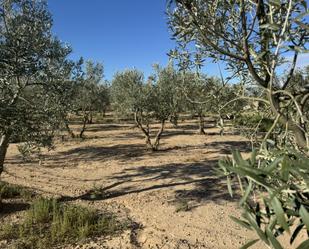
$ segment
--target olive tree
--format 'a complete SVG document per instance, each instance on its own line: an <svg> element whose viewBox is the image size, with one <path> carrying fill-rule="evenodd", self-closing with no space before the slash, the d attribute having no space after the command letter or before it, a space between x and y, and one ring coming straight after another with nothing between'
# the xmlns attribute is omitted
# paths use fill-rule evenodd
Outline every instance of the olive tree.
<svg viewBox="0 0 309 249"><path fill-rule="evenodd" d="M228 82L223 81L216 77L209 77L206 75L198 73L187 72L182 76L184 77L182 89L185 96L187 110L188 110L192 113L197 115L199 119L199 134L205 134L204 127L204 118L206 114L215 114L217 118L217 124L221 129L219 134L223 135L224 129L224 119L227 118L232 117L243 109L244 105L241 101L237 103L233 101L238 95L240 89L239 84L228 84ZM226 105L227 102L232 102L228 105Z"/></svg>
<svg viewBox="0 0 309 249"><path fill-rule="evenodd" d="M170 65L166 68L162 68L156 65L155 67L155 73L149 78L147 84L144 80L143 73L136 70L127 70L123 72L118 72L114 77L111 88L114 109L119 113L130 115L134 114L134 121L137 127L141 130L145 137L147 149L158 150L162 134L166 123L172 115L178 114L179 103L177 102L178 98L176 93L177 91L177 87L175 87L180 80L178 72ZM160 122L160 127L152 141L151 137L150 123L155 120Z"/></svg>
<svg viewBox="0 0 309 249"><path fill-rule="evenodd" d="M308 126L308 114L307 109L309 97L309 87L300 80L296 80L295 71L299 54L307 51L309 35L307 0L265 0L247 1L243 0L233 1L225 0L221 1L199 0L171 0L169 11L169 24L176 39L182 44L195 44L201 56L212 58L216 61L223 61L233 75L252 79L260 91L259 97L241 95L236 98L262 102L272 113L273 123L264 138L260 150L252 153L251 159L246 160L242 158L239 152L234 152L232 159L227 159L220 162L220 170L227 178L229 192L233 194L233 187L239 186L242 197L240 203L244 210L243 219L232 218L245 227L255 230L260 239L269 247L276 248L283 248L277 238L281 233L290 233L290 243L292 243L301 231L309 232L308 178L308 151L309 147ZM278 147L271 150L266 146L270 136L276 127L282 127L282 136L292 138L292 142L283 147ZM309 240L305 240L297 248L308 248ZM259 240L253 240L243 247L248 248ZM233 179L239 184L237 186L231 183ZM284 68L288 71L285 75L281 73Z"/></svg>
<svg viewBox="0 0 309 249"><path fill-rule="evenodd" d="M211 106L210 111L213 113L217 113L218 117L218 121L217 123L220 128L220 135L224 134L225 119L231 119L235 118L238 114L243 112L245 104L242 100L234 101L241 93L243 91L241 84L238 83L230 84L227 82L214 77L212 80L213 85L212 86L213 90L212 91Z"/></svg>
<svg viewBox="0 0 309 249"><path fill-rule="evenodd" d="M65 100L70 104L70 112L76 114L82 118L82 127L77 135L70 129L67 118L65 123L67 131L72 138L78 137L83 138L88 124L92 124L93 120L93 113L99 111L105 110L105 109L109 103L109 97L107 85L102 82L103 78L103 65L99 63L95 63L91 61L86 61L85 66L85 71L83 68L83 58L77 64L77 69L71 89L72 97Z"/></svg>
<svg viewBox="0 0 309 249"><path fill-rule="evenodd" d="M156 150L158 149L160 141L166 123L169 119L175 127L177 124L177 118L179 113L183 107L182 101L183 101L179 87L181 83L181 74L175 69L170 62L167 67L163 68L158 65L154 65L154 70L155 72L153 78L152 92L150 105L152 114L154 118L160 122L160 128L155 138L153 149Z"/></svg>
<svg viewBox="0 0 309 249"><path fill-rule="evenodd" d="M207 80L206 75L201 75L191 72L186 72L183 76L183 93L185 97L185 102L186 110L190 112L193 115L198 117L199 121L199 127L198 134L203 135L205 134L204 125L204 119L210 108L210 100L208 94L210 92L210 88Z"/></svg>
<svg viewBox="0 0 309 249"><path fill-rule="evenodd" d="M0 0L0 7L0 115L0 174L2 173L4 161L7 149L13 137L17 137L26 144L33 145L38 145L51 146L54 133L60 123L60 110L62 107L58 105L57 100L58 100L57 89L62 88L64 81L69 80L72 68L72 63L65 58L72 51L68 46L61 43L58 39L53 36L51 31L52 23L52 19L45 1L21 0Z"/></svg>
<svg viewBox="0 0 309 249"><path fill-rule="evenodd" d="M259 100L267 103L280 124L284 125L288 124L288 129L293 133L298 147L303 150L308 150L308 144L307 121L301 109L308 104L309 88L302 88L296 91L289 91L289 89L299 53L306 52L309 32L306 17L308 11L306 1L302 0L298 1L267 1L263 0L255 1L231 1L171 0L169 15L169 23L175 38L182 43L194 42L199 49L199 52L205 56L224 61L229 69L235 74L249 74L262 89L267 92L267 99ZM290 66L289 73L278 84L274 83L275 76L284 65ZM282 106L293 106L289 112L283 111ZM292 62L284 58L292 55Z"/></svg>
<svg viewBox="0 0 309 249"><path fill-rule="evenodd" d="M146 144L148 148L152 148L152 144L150 138L149 126L150 118L150 108L152 93L152 87L151 83L145 85L144 81L144 77L143 73L135 69L131 70L126 70L122 72L117 72L114 76L112 82L111 89L111 93L113 110L117 112L118 114L127 116L130 115L134 115L134 121L136 125L143 133L145 137Z"/></svg>

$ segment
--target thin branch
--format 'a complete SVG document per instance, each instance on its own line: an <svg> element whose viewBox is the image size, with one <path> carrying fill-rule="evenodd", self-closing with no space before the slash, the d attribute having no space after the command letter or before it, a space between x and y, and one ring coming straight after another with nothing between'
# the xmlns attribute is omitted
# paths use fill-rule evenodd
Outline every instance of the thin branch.
<svg viewBox="0 0 309 249"><path fill-rule="evenodd" d="M219 112L227 106L232 103L243 99L245 100L256 101L262 102L268 105L270 105L270 102L262 98L252 97L245 96L242 96L238 97L230 101L225 104L220 108Z"/></svg>

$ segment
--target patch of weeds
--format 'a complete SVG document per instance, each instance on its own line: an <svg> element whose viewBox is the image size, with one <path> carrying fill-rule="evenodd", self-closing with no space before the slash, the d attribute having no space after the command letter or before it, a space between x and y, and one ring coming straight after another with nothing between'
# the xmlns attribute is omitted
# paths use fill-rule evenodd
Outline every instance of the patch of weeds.
<svg viewBox="0 0 309 249"><path fill-rule="evenodd" d="M13 239L17 238L18 234L18 231L16 226L11 224L5 224L1 226L0 231L0 239L5 239L9 238Z"/></svg>
<svg viewBox="0 0 309 249"><path fill-rule="evenodd" d="M22 198L28 200L30 200L34 195L34 193L27 189L17 185L9 184L4 182L0 182L0 199L7 199L18 198Z"/></svg>
<svg viewBox="0 0 309 249"><path fill-rule="evenodd" d="M187 200L180 200L178 201L177 201L175 205L176 205L176 212L186 212L190 210L191 209Z"/></svg>
<svg viewBox="0 0 309 249"><path fill-rule="evenodd" d="M103 197L104 196L100 187L98 187L95 185L93 185L93 187L90 192L89 194L89 198L92 200L97 200Z"/></svg>
<svg viewBox="0 0 309 249"><path fill-rule="evenodd" d="M55 246L78 242L87 238L92 237L117 234L127 228L128 228L128 224L119 222L113 214L101 214L91 209L79 206L59 203L54 199L49 199L39 198L33 202L29 210L28 210L22 223L13 225L3 225L0 229L0 240L9 240L13 249L26 248L36 249L47 248L51 248Z"/></svg>

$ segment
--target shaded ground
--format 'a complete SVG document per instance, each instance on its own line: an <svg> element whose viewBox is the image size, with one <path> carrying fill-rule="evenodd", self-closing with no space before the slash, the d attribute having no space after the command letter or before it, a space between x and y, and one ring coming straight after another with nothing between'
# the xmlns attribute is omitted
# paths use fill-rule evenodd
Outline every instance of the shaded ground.
<svg viewBox="0 0 309 249"><path fill-rule="evenodd" d="M138 225L134 231L117 238L111 239L103 244L115 248L204 248L229 249L238 248L247 241L256 237L251 231L244 230L235 224L229 219L229 215L240 216L237 206L237 196L233 199L228 195L224 179L219 178L213 173L218 158L227 154L232 150L237 148L245 152L250 150L250 146L243 137L232 135L219 136L219 130L215 128L207 128L207 136L196 135L197 126L191 123L185 122L176 129L169 127L162 139L161 151L153 152L145 150L143 138L138 130L130 125L107 124L103 125L93 124L86 132L87 139L80 141L68 141L57 144L55 151L45 152L41 159L26 163L22 162L18 155L16 146L12 145L9 149L3 180L12 183L27 186L45 194L57 195L64 201L75 201L98 208L108 205L116 209L126 209L128 213ZM186 205L186 212L180 209L181 205ZM102 248L101 245L91 245L95 248Z"/></svg>

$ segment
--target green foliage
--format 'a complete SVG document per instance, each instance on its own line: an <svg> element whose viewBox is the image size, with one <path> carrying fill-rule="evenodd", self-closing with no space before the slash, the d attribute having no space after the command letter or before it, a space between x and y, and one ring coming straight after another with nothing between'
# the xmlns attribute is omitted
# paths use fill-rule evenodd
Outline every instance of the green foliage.
<svg viewBox="0 0 309 249"><path fill-rule="evenodd" d="M63 88L66 83L70 79L73 65L67 58L72 49L53 36L51 31L52 25L52 19L45 1L20 0L1 0L0 17L0 55L1 59L0 82L0 136L8 136L17 141L23 141L32 146L51 146L53 137L61 122L60 115L63 106L59 105L58 90ZM1 144L1 150L0 167L2 167L3 159L7 145Z"/></svg>
<svg viewBox="0 0 309 249"><path fill-rule="evenodd" d="M17 197L21 195L22 188L18 186L12 185L6 184L8 183L0 182L0 198L4 199L5 198L12 198Z"/></svg>
<svg viewBox="0 0 309 249"><path fill-rule="evenodd" d="M273 120L269 118L265 117L263 117L259 114L253 113L249 113L245 114L246 113L243 114L237 115L234 121L235 126L238 127L242 127L250 129L259 131L260 132L267 132L271 127L273 123Z"/></svg>
<svg viewBox="0 0 309 249"><path fill-rule="evenodd" d="M112 84L112 93L114 109L119 113L126 114L138 113L142 114L145 118L149 117L159 120L159 121L166 120L173 114L179 112L181 108L180 106L181 102L179 101L180 95L180 89L178 89L181 80L180 75L171 65L165 68L161 68L157 65L154 66L155 72L151 77L150 76L147 82L144 82L144 78L142 73L136 70L127 70L123 72L118 72L114 77Z"/></svg>
<svg viewBox="0 0 309 249"><path fill-rule="evenodd" d="M178 87L181 79L179 73L170 65L165 68L161 68L157 65L154 65L155 73L149 77L148 81L144 83L144 78L142 73L136 70L127 70L123 72L118 72L114 77L112 82L111 91L114 109L121 115L134 115L134 119L135 123L145 136L146 144L149 149L156 150L158 149L161 136L163 132L165 123L170 118L176 120L178 113L181 109L181 95ZM151 141L150 134L150 124L156 120L159 121L161 125L153 142Z"/></svg>
<svg viewBox="0 0 309 249"><path fill-rule="evenodd" d="M194 65L199 67L202 61L209 58L216 62L220 60L224 63L225 67L231 73L229 79L236 77L242 79L243 83L250 82L254 85L258 85L258 95L254 98L245 95L245 91L241 91L236 95L240 98L262 102L267 105L268 112L272 112L273 120L278 116L278 122L283 126L287 125L287 129L291 132L298 148L303 151L308 151L308 132L303 127L308 127L308 99L309 88L304 82L304 77L299 77L296 69L298 54L308 52L308 5L305 0L297 1L275 1L267 0L257 3L250 1L230 1L170 0L168 9L169 23L173 38L177 40L178 46L176 50L169 54L178 60L182 70L187 70ZM293 55L292 63L284 58ZM289 68L286 73L282 76L282 68Z"/></svg>
<svg viewBox="0 0 309 249"><path fill-rule="evenodd" d="M232 184L233 179L237 182L242 196L240 204L244 210L241 220L233 218L234 221L247 228L254 230L262 241L273 248L282 248L277 238L281 234L290 234L290 243L292 244L302 230L309 232L309 197L308 193L309 183L309 158L295 151L276 151L258 154L253 152L250 159L245 160L238 151L234 151L232 160L228 158L219 161L220 172L227 177L228 187L231 196L235 190L236 185Z"/></svg>
<svg viewBox="0 0 309 249"><path fill-rule="evenodd" d="M124 115L125 114L131 114L138 111L148 111L148 108L150 92L148 87L144 85L144 78L143 73L134 69L135 70L127 70L123 72L119 72L115 74L112 83L111 92L113 105L113 109L120 114Z"/></svg>
<svg viewBox="0 0 309 249"><path fill-rule="evenodd" d="M196 0L189 1L185 0L169 0L169 7L168 11L169 21L169 26L172 32L173 38L175 38L182 48L192 43L196 45L197 56L194 58L189 58L188 54L182 51L177 53L183 53L183 58L187 57L188 61L181 63L190 65L193 61L197 67L200 61L203 61L206 56L216 60L220 59L227 63L228 68L236 72L247 73L252 70L244 65L255 65L260 73L259 77L263 78L266 68L271 68L270 64L264 65L265 61L270 62L276 52L277 44L277 39L282 36L281 32L285 32L286 37L281 40L283 44L279 48L279 55L284 54L291 51L304 52L308 51L306 46L308 31L307 24L308 7L305 0L297 1L291 1L291 6L285 1L277 1L267 0L259 5L253 2L247 1L223 1L219 2L208 0L204 1ZM284 27L287 18L288 27ZM279 63L285 62L277 58ZM251 58L245 57L246 52ZM197 57L201 59L196 60Z"/></svg>
<svg viewBox="0 0 309 249"><path fill-rule="evenodd" d="M154 79L152 87L153 88L152 93L152 101L150 106L154 116L158 121L167 120L172 114L177 115L182 109L182 102L183 98L181 92L180 86L182 81L181 75L171 64L164 68L157 65L154 66L155 72L153 76Z"/></svg>
<svg viewBox="0 0 309 249"><path fill-rule="evenodd" d="M0 199L20 198L29 199L33 196L34 196L34 193L31 191L20 186L16 185L9 184L4 182L0 181Z"/></svg>
<svg viewBox="0 0 309 249"><path fill-rule="evenodd" d="M213 85L210 78L203 74L198 74L191 72L187 72L183 74L183 84L182 88L185 96L186 110L193 114L204 115L210 110L211 106L211 99L212 97L211 92L213 91L212 87Z"/></svg>
<svg viewBox="0 0 309 249"><path fill-rule="evenodd" d="M61 120L64 127L72 138L76 136L70 128L69 125L69 115L73 114L77 117L79 122L82 121L82 127L78 136L82 139L88 123L93 123L94 113L99 112L105 113L110 104L110 98L109 87L107 83L103 81L104 74L103 76L104 69L102 63L95 63L90 60L85 63L82 57L80 60L74 63L70 81L66 83L65 87L58 92L59 105L62 105L61 114Z"/></svg>
<svg viewBox="0 0 309 249"><path fill-rule="evenodd" d="M10 241L13 248L30 248L34 249L39 248L52 248L52 247L80 241L89 237L112 235L119 232L126 227L125 225L120 223L112 214L99 214L93 210L79 206L71 205L67 205L59 203L54 199L49 199L39 198L33 202L29 210L28 210L22 223L9 225L5 224L0 227L0 239L5 239Z"/></svg>
<svg viewBox="0 0 309 249"><path fill-rule="evenodd" d="M177 201L175 204L176 206L176 210L174 211L179 212L186 212L190 210L190 208L189 204L187 200L179 200L181 201Z"/></svg>
<svg viewBox="0 0 309 249"><path fill-rule="evenodd" d="M86 61L85 67L86 67L85 73L82 73L82 77L78 79L75 86L76 90L75 96L73 98L73 102L75 111L81 111L83 114L88 115L93 111L97 111L104 107L105 101L108 102L108 98L107 89L106 85L102 85L103 75L103 65L99 63L95 63L91 61Z"/></svg>

